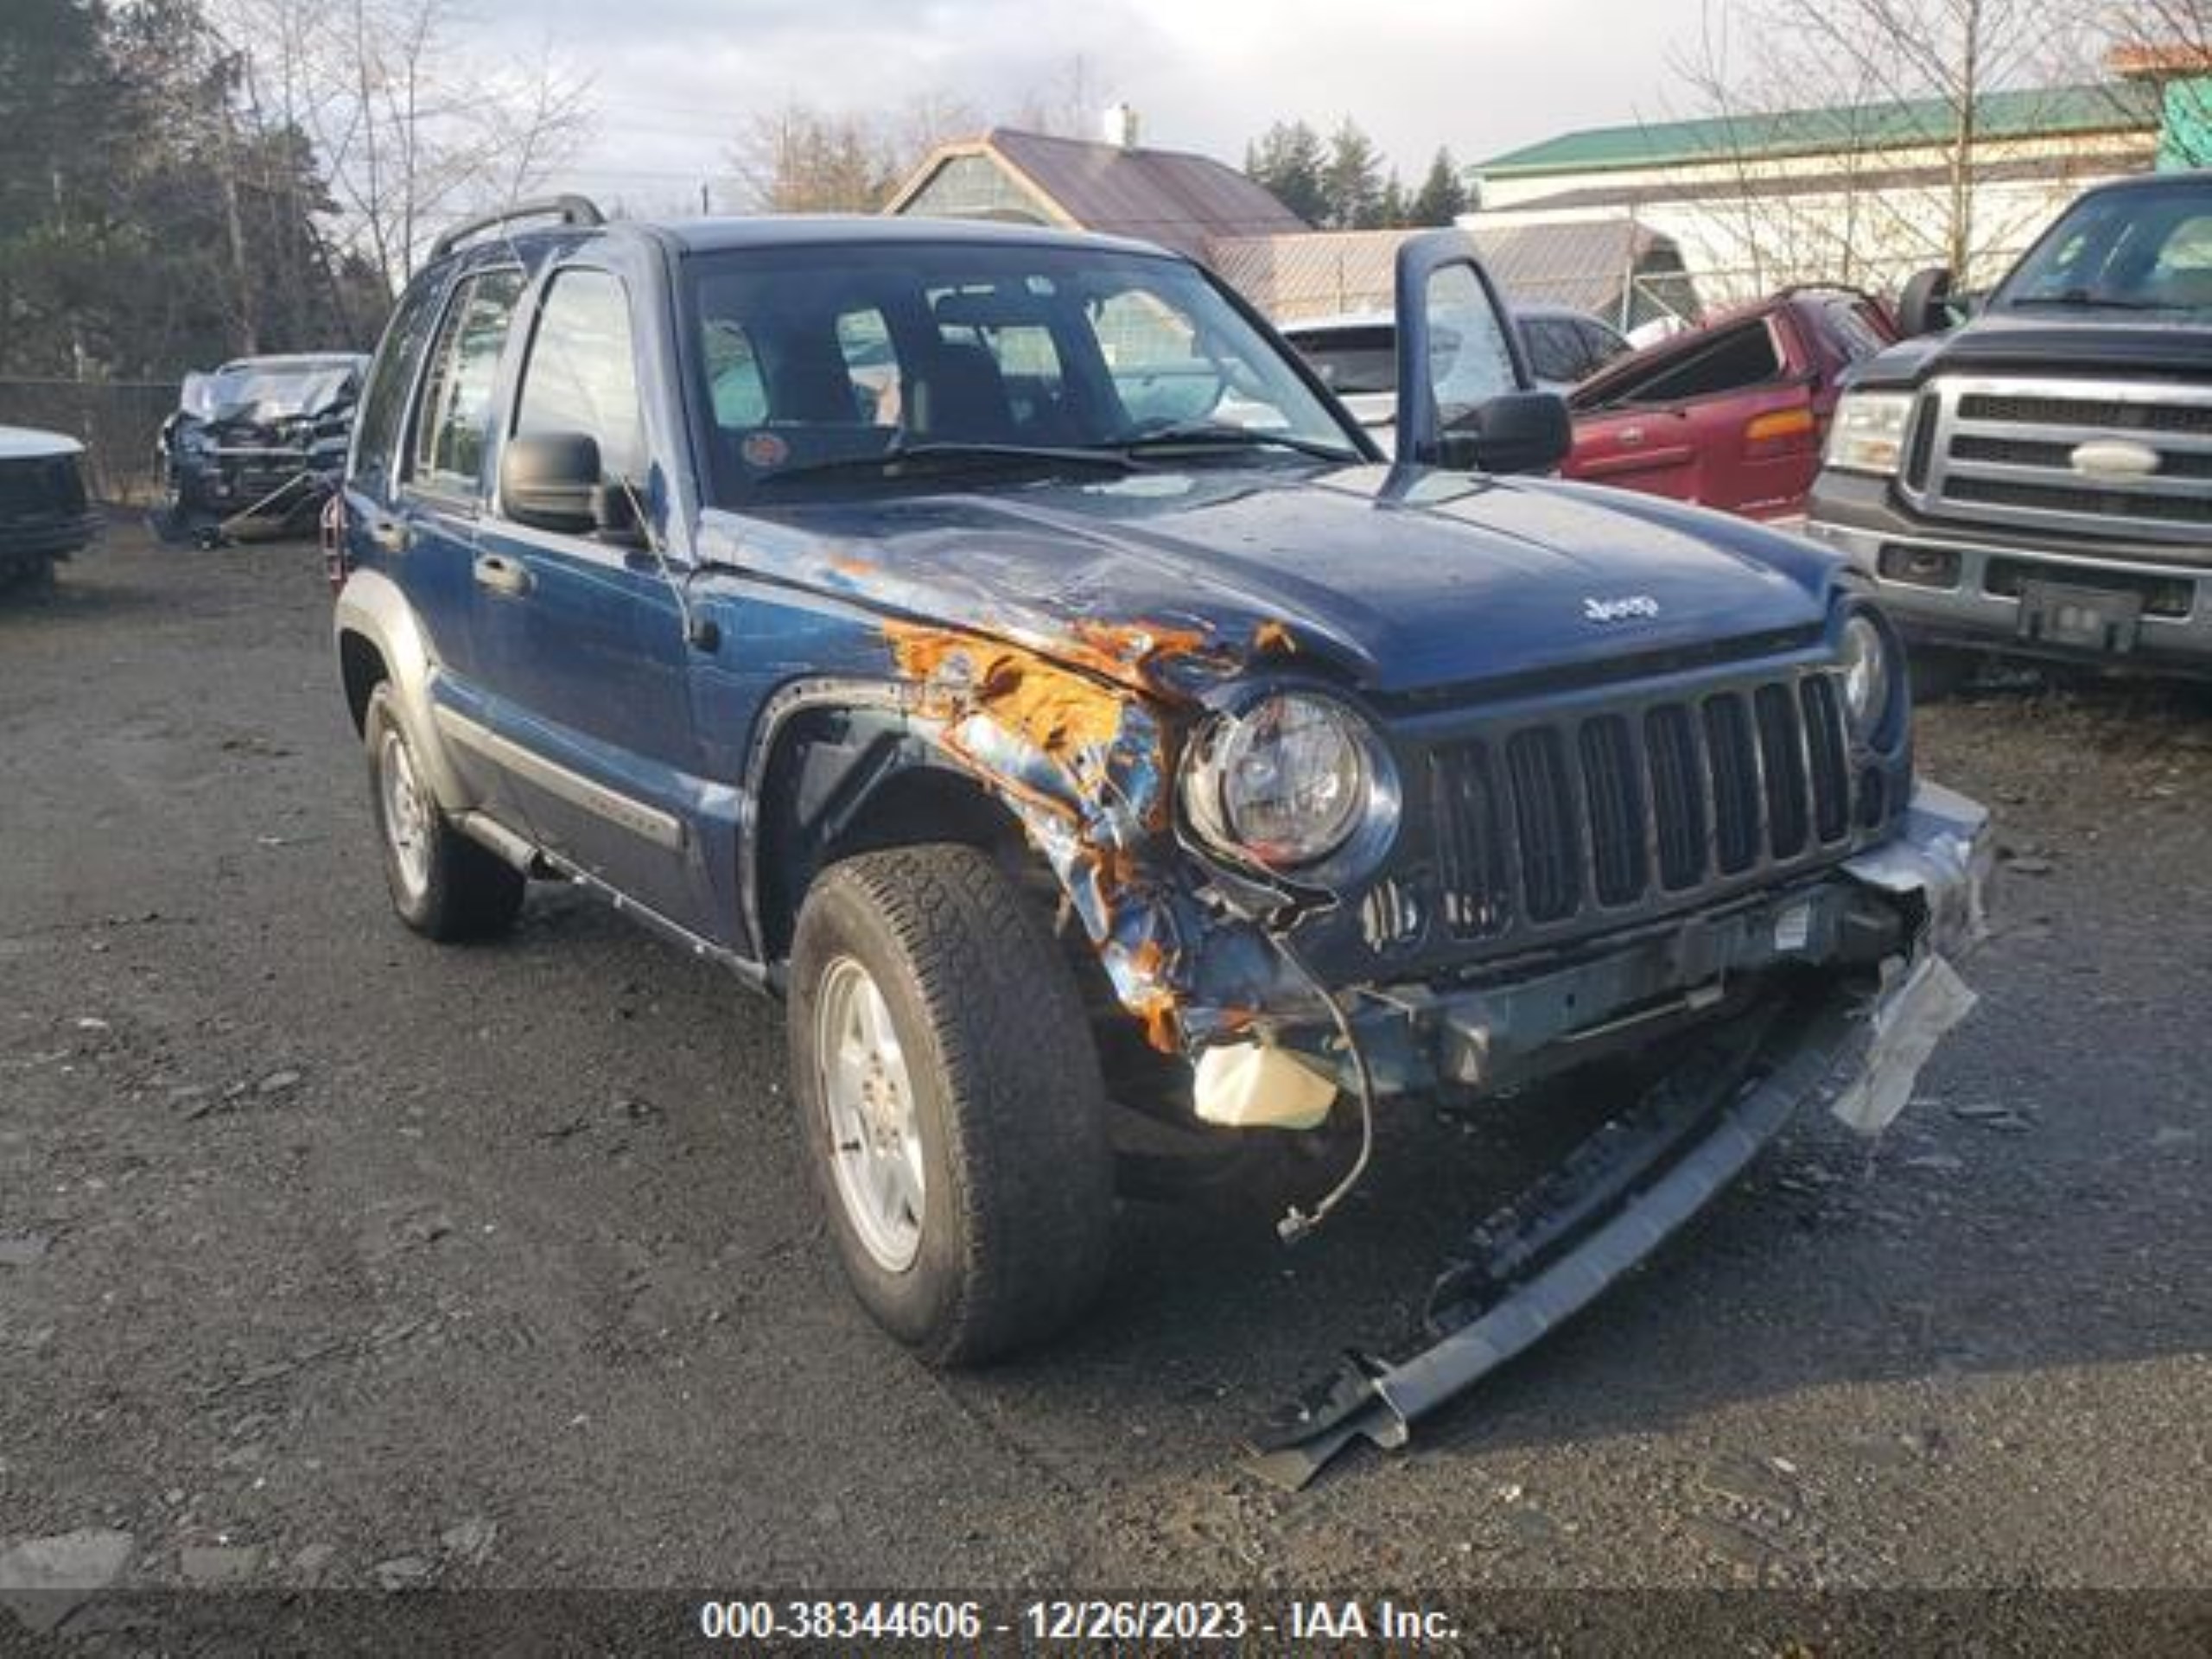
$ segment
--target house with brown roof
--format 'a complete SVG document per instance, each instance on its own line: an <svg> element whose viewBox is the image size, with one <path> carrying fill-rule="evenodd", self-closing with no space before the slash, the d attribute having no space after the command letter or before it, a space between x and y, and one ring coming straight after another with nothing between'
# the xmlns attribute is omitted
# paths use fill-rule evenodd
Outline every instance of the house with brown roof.
<svg viewBox="0 0 2212 1659"><path fill-rule="evenodd" d="M1134 114L1121 110L1109 128L1128 142L1092 142L1005 128L942 145L925 158L883 210L899 215L1010 220L1124 236L1153 242L1205 260L1217 240L1305 232L1309 227L1263 187L1224 162L1194 153L1142 147L1136 143Z"/></svg>
<svg viewBox="0 0 2212 1659"><path fill-rule="evenodd" d="M1157 243L1208 263L1264 312L1280 320L1389 306L1395 254L1408 232L1316 232L1246 175L1210 156L1139 145L1132 111L1109 111L1107 142L1090 142L1004 128L941 146L926 157L883 210L893 214L1012 220L1121 235ZM1477 238L1507 291L1642 322L1668 275L1681 270L1670 244L1630 226L1570 228Z"/></svg>

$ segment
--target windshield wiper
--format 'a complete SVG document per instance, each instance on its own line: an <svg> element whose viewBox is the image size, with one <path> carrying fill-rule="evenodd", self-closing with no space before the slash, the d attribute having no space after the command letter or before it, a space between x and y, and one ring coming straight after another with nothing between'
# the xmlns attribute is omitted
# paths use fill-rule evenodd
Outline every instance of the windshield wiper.
<svg viewBox="0 0 2212 1659"><path fill-rule="evenodd" d="M1198 423L1166 427L1113 441L1113 448L1126 455L1157 449L1193 448L1280 448L1334 462L1357 462L1365 459L1353 449L1290 435L1220 423Z"/></svg>
<svg viewBox="0 0 2212 1659"><path fill-rule="evenodd" d="M2015 308L2036 307L2137 311L2155 311L2188 308L2170 303L2094 293L2088 289L2076 288L2053 294L2024 296L2009 302Z"/></svg>
<svg viewBox="0 0 2212 1659"><path fill-rule="evenodd" d="M836 457L798 464L763 474L755 483L770 484L798 478L870 472L887 477L900 476L909 467L1015 466L1042 466L1123 472L1133 470L1136 463L1120 452L1088 448L982 442L928 442L898 445L874 454Z"/></svg>

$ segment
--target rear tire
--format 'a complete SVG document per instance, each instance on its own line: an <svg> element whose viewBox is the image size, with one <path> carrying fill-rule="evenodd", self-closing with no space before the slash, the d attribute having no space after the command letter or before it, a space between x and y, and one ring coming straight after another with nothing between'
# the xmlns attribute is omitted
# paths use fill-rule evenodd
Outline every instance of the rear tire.
<svg viewBox="0 0 2212 1659"><path fill-rule="evenodd" d="M1099 1065L1074 982L1044 927L1011 882L985 855L968 846L939 843L865 855L832 865L809 890L798 925L791 960L789 1020L794 1081L807 1161L846 1277L873 1318L932 1365L977 1365L1055 1334L1091 1302L1103 1277L1111 1241L1113 1163Z"/></svg>
<svg viewBox="0 0 2212 1659"><path fill-rule="evenodd" d="M387 682L372 690L364 725L369 759L372 804L386 880L395 909L410 929L445 944L495 937L511 929L523 904L526 882L520 872L451 827L423 778Z"/></svg>

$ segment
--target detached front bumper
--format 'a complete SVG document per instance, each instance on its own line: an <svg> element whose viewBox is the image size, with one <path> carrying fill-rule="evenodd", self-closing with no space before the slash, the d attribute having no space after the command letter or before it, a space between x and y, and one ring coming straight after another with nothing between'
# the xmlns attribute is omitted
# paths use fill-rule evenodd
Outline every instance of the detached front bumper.
<svg viewBox="0 0 2212 1659"><path fill-rule="evenodd" d="M1855 1004L1927 957L1958 956L1981 937L1992 853L1984 808L1939 785L1920 783L1895 837L1821 874L1712 910L1655 925L1569 963L1504 965L1472 987L1386 984L1363 997L1355 1021L1373 1086L1380 1095L1440 1090L1489 1093L1722 1017L1777 978L1828 981L1835 996Z"/></svg>
<svg viewBox="0 0 2212 1659"><path fill-rule="evenodd" d="M1861 926L1860 917L1887 918L1890 950L1859 966L1831 956L1829 974L1767 976L1767 988L1729 1018L1711 1020L1680 1069L1619 1114L1530 1189L1484 1220L1448 1260L1430 1293L1426 1321L1432 1344L1395 1363L1357 1356L1262 1437L1256 1471L1282 1486L1301 1487L1354 1440L1402 1446L1414 1426L1579 1312L1644 1259L1735 1179L1809 1099L1828 1091L1837 1114L1865 1134L1883 1128L1910 1098L1919 1067L1974 1001L1949 963L1983 938L1992 848L1986 810L1948 790L1921 785L1897 838L1843 866L1837 891L1783 899L1779 923L1771 906L1746 911L1717 948L1738 958L1785 957L1807 948L1826 927ZM1442 998L1427 1014L1446 1063L1490 1064L1515 1051L1494 998ZM1639 969L1618 958L1580 969L1584 990L1633 982ZM1546 986L1523 1008L1557 1007L1563 987Z"/></svg>

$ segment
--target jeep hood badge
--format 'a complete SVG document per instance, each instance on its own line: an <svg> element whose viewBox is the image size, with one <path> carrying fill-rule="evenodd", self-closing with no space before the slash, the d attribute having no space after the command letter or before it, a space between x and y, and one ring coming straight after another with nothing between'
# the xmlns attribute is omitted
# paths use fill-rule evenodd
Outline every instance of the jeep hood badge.
<svg viewBox="0 0 2212 1659"><path fill-rule="evenodd" d="M1586 620L1599 624L1609 624L1635 619L1654 620L1659 615L1661 607L1656 599L1647 594L1634 594L1610 599L1586 597L1583 601L1583 614Z"/></svg>

